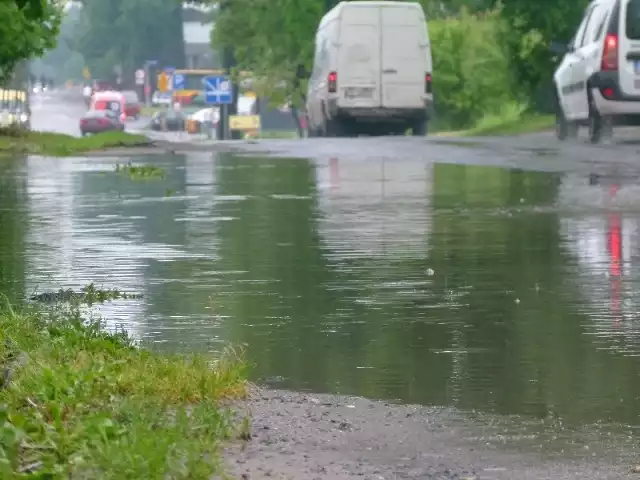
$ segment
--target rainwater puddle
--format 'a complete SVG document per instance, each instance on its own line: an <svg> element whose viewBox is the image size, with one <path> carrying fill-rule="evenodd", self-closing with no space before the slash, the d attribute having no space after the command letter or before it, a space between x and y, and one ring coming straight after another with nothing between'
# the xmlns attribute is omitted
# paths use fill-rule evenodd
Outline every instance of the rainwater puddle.
<svg viewBox="0 0 640 480"><path fill-rule="evenodd" d="M106 173L97 174L89 159L50 159L3 165L0 180L0 280L3 290L20 299L35 291L81 287L87 284L143 293L144 300L109 303L98 310L111 325L121 325L163 350L217 350L227 342L246 343L255 379L278 378L281 388L338 392L532 419L558 418L570 425L637 425L640 412L640 319L637 314L640 295L640 191L634 182L618 185L575 174L552 174L407 160L356 162L336 160L318 161L199 155L131 159L135 163L153 163L168 172L163 180L138 182L113 173L107 161L101 161ZM487 433L489 441L508 442L518 435L527 442L532 429ZM178 193L167 200L168 189Z"/></svg>

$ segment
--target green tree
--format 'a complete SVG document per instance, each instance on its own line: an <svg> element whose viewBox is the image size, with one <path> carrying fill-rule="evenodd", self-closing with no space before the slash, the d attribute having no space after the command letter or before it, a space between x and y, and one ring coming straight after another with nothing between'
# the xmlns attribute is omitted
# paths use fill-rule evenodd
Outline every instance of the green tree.
<svg viewBox="0 0 640 480"><path fill-rule="evenodd" d="M144 61L152 59L158 60L161 65L170 65L179 68L184 66L185 62L182 16L182 3L176 0L109 0L84 0L83 4L81 25L76 38L76 48L83 56L93 76L109 78L120 68L124 79L133 79L133 73Z"/></svg>
<svg viewBox="0 0 640 480"><path fill-rule="evenodd" d="M226 4L216 15L216 23L212 35L212 46L217 49L232 49L238 69L252 71L261 82L257 89L260 93L280 94L275 101L281 101L286 97L294 96L294 100L300 100L301 95L306 89L306 82L296 82L297 77L304 76L300 64L307 72L310 68L313 54L315 30L325 8L324 0L235 0Z"/></svg>
<svg viewBox="0 0 640 480"><path fill-rule="evenodd" d="M17 0L17 3L11 2L4 2L0 3L0 49L0 82L6 82L11 76L16 67L20 62L42 54L47 50L54 46L58 32L61 16L61 10L58 4L51 0L41 0L38 7L31 3L21 8L25 2Z"/></svg>
<svg viewBox="0 0 640 480"><path fill-rule="evenodd" d="M65 10L60 25L58 38L55 48L47 51L43 57L32 63L31 68L32 73L36 76L45 75L54 77L59 81L63 81L69 79L78 80L82 78L82 70L84 66L84 60L80 54L75 51L75 37L79 25L81 13L81 9L75 5Z"/></svg>
<svg viewBox="0 0 640 480"><path fill-rule="evenodd" d="M578 25L589 0L564 0L559 2L551 0L494 0L494 4L501 4L501 15L506 26L503 43L509 50L511 67L515 84L527 99L534 98L543 87L550 85L556 64L549 48L551 40L570 40Z"/></svg>

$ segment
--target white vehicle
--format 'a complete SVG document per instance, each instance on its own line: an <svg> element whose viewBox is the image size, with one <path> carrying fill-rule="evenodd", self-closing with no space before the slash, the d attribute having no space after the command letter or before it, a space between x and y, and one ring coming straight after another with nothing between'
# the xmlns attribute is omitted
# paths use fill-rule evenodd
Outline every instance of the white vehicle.
<svg viewBox="0 0 640 480"><path fill-rule="evenodd" d="M432 100L432 59L425 15L419 3L378 1L340 2L322 18L316 34L313 70L309 81L306 106L310 136L346 136L362 134L402 134L410 128L414 135L426 135Z"/></svg>
<svg viewBox="0 0 640 480"><path fill-rule="evenodd" d="M557 53L564 53L564 58L554 74L554 81L556 92L556 133L560 140L577 136L580 125L588 125L590 142L598 143L604 134L611 133L613 124L640 125L640 0L593 0L587 8L577 32L568 46L555 49Z"/></svg>

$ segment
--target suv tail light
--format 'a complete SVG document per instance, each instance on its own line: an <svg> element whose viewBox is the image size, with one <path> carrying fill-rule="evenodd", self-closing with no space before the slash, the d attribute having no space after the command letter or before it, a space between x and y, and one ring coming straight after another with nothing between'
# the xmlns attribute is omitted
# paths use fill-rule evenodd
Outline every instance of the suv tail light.
<svg viewBox="0 0 640 480"><path fill-rule="evenodd" d="M601 71L614 71L618 70L618 34L609 34L604 38L604 43L601 62Z"/></svg>
<svg viewBox="0 0 640 480"><path fill-rule="evenodd" d="M337 72L333 71L329 73L328 78L328 92L331 93L336 93L337 89Z"/></svg>
<svg viewBox="0 0 640 480"><path fill-rule="evenodd" d="M126 114L124 113L123 112L120 116L120 121L124 123L126 120Z"/></svg>
<svg viewBox="0 0 640 480"><path fill-rule="evenodd" d="M425 93L429 94L432 93L432 76L430 73L426 73L425 76Z"/></svg>

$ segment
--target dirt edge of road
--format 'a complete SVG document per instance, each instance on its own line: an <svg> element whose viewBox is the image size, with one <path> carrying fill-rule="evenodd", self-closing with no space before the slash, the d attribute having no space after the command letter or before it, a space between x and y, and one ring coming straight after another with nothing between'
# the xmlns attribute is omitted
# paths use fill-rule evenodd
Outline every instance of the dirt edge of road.
<svg viewBox="0 0 640 480"><path fill-rule="evenodd" d="M224 454L226 469L231 478L247 480L277 479L316 480L386 479L477 480L581 479L616 480L640 477L632 472L631 451L626 455L614 449L586 450L583 446L561 455L544 455L534 449L503 448L479 440L489 433L480 425L474 425L460 413L445 409L387 403L363 398L262 389L256 387L236 411L239 416L249 415L251 426L251 439L237 441L225 448Z"/></svg>

